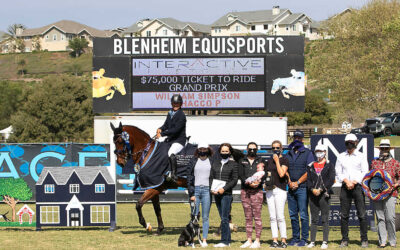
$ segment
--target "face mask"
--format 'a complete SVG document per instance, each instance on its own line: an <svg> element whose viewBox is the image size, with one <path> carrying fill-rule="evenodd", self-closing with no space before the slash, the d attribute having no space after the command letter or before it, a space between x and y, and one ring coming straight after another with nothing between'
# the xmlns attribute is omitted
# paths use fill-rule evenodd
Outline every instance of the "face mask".
<svg viewBox="0 0 400 250"><path fill-rule="evenodd" d="M281 150L274 150L273 153L274 154L280 155L281 154Z"/></svg>
<svg viewBox="0 0 400 250"><path fill-rule="evenodd" d="M253 157L255 157L257 153L257 149L248 149L248 156Z"/></svg>
<svg viewBox="0 0 400 250"><path fill-rule="evenodd" d="M289 146L289 150L290 149L298 150L300 148L304 147L304 146L303 142L298 140L294 140Z"/></svg>
<svg viewBox="0 0 400 250"><path fill-rule="evenodd" d="M230 155L231 154L224 154L220 153L221 158L224 159L228 159Z"/></svg>
<svg viewBox="0 0 400 250"><path fill-rule="evenodd" d="M351 149L355 149L356 148L356 144L354 143L349 142L345 142L346 149L351 150Z"/></svg>
<svg viewBox="0 0 400 250"><path fill-rule="evenodd" d="M390 152L386 151L380 151L379 159L384 161L390 158L391 156Z"/></svg>
<svg viewBox="0 0 400 250"><path fill-rule="evenodd" d="M318 159L322 159L325 158L325 153L323 152L316 152L315 155Z"/></svg>
<svg viewBox="0 0 400 250"><path fill-rule="evenodd" d="M200 157L207 156L208 156L208 151L199 151L198 154Z"/></svg>

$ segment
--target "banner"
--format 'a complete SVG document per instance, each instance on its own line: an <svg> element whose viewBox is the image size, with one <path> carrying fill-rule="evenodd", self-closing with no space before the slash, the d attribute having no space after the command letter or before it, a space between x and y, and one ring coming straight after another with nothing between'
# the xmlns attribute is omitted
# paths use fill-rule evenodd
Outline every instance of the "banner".
<svg viewBox="0 0 400 250"><path fill-rule="evenodd" d="M183 109L265 109L272 112L299 111L304 111L304 105L306 78L304 71L304 36L290 36L276 37L261 36L257 37L209 37L199 38L195 37L107 38L95 38L93 52L93 111L98 113L113 112L127 112L133 110L170 110L170 97L174 94L181 94L183 98Z"/></svg>
<svg viewBox="0 0 400 250"><path fill-rule="evenodd" d="M0 178L23 178L30 188L33 194L32 201L35 201L35 185L44 167L49 167L92 166L110 166L110 159L109 144L75 144L67 143L65 144L0 144Z"/></svg>

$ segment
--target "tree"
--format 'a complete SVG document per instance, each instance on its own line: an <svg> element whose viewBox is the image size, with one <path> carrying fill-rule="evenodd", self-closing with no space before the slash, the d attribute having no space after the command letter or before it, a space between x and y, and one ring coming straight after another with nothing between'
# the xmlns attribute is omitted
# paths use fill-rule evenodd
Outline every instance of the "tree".
<svg viewBox="0 0 400 250"><path fill-rule="evenodd" d="M10 122L11 115L15 113L20 105L22 90L23 86L27 85L21 82L0 81L0 130L5 128L11 125L11 120Z"/></svg>
<svg viewBox="0 0 400 250"><path fill-rule="evenodd" d="M25 67L26 63L25 59L22 59L17 62L19 70L17 71L22 75L24 75L25 70L24 65Z"/></svg>
<svg viewBox="0 0 400 250"><path fill-rule="evenodd" d="M41 44L40 37L38 36L34 36L32 39L32 47L33 47L35 51L40 51L41 49Z"/></svg>
<svg viewBox="0 0 400 250"><path fill-rule="evenodd" d="M332 39L312 42L307 45L306 66L307 76L314 81L313 87L332 89L332 98L337 104L335 110L338 119L345 120L352 120L370 115L375 115L384 111L400 108L399 101L393 93L400 92L398 89L400 84L398 74L400 66L400 13L400 2L392 0L378 0L370 2L359 10L355 10L347 14L332 18L326 22L326 28L333 37Z"/></svg>
<svg viewBox="0 0 400 250"><path fill-rule="evenodd" d="M76 76L81 75L83 72L82 67L81 65L77 63L74 63L68 66L68 71L69 71L75 75Z"/></svg>
<svg viewBox="0 0 400 250"><path fill-rule="evenodd" d="M69 45L68 45L71 50L72 48L72 52L71 55L75 57L79 57L82 53L83 54L85 49L88 48L88 42L85 38L81 38L75 37L74 39L70 40L69 41Z"/></svg>
<svg viewBox="0 0 400 250"><path fill-rule="evenodd" d="M20 201L25 201L31 199L32 195L32 192L25 181L24 180L20 178L16 179L12 178L0 178L0 195L2 198L3 202L4 202L11 207L12 211L12 220L14 223L15 219L15 214L16 214L15 210L16 204Z"/></svg>
<svg viewBox="0 0 400 250"><path fill-rule="evenodd" d="M22 48L23 46L23 50L19 50L22 52L25 48L24 40L18 39L18 32L27 28L22 24L17 24L17 23L9 26L7 30L7 32L6 34L5 32L4 39L12 44L10 48L10 50L14 52L18 47ZM18 42L19 44L16 43ZM21 42L22 40L22 44Z"/></svg>
<svg viewBox="0 0 400 250"><path fill-rule="evenodd" d="M15 48L21 52L24 52L25 50L25 46L26 48L24 40L19 38L17 38L13 41L15 41Z"/></svg>
<svg viewBox="0 0 400 250"><path fill-rule="evenodd" d="M11 121L14 132L10 137L10 141L19 142L57 142L72 141L89 142L93 140L92 92L91 85L88 77L77 77L65 75L53 75L43 79L43 82L34 84L30 87L25 88L22 97L21 105L17 112L11 117Z"/></svg>

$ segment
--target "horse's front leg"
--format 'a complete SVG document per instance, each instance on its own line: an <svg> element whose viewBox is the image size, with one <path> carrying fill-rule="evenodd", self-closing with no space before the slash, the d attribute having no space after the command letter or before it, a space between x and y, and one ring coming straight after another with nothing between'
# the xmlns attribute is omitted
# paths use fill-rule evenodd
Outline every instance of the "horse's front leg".
<svg viewBox="0 0 400 250"><path fill-rule="evenodd" d="M106 98L106 100L109 100L113 98L115 91L116 90L110 89L109 92L110 93Z"/></svg>
<svg viewBox="0 0 400 250"><path fill-rule="evenodd" d="M286 89L282 89L282 94L285 98L290 99L290 96L288 94L288 90Z"/></svg>
<svg viewBox="0 0 400 250"><path fill-rule="evenodd" d="M151 231L151 227L150 224L146 224L145 218L143 217L142 208L145 203L149 200L153 198L153 193L151 192L151 188L150 190L146 190L136 204L136 208L139 219L139 223L148 231Z"/></svg>
<svg viewBox="0 0 400 250"><path fill-rule="evenodd" d="M152 200L153 205L155 213L157 218L158 226L157 230L157 234L161 234L164 228L161 212L160 202L159 199L159 195L155 195Z"/></svg>

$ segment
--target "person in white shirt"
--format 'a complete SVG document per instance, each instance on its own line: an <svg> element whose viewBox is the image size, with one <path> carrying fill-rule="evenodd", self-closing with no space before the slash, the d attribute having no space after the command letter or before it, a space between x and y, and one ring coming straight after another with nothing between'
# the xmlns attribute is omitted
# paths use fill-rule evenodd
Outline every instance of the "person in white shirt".
<svg viewBox="0 0 400 250"><path fill-rule="evenodd" d="M364 196L361 185L363 177L368 173L369 167L367 159L359 152L357 148L358 140L355 134L348 134L345 138L346 151L340 154L337 159L335 168L337 180L342 183L340 195L341 215L341 225L342 241L340 247L347 247L349 239L348 236L348 224L350 208L353 199L357 210L357 214L360 223L361 245L363 248L368 247L368 235L367 237L368 225L366 215Z"/></svg>

